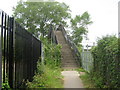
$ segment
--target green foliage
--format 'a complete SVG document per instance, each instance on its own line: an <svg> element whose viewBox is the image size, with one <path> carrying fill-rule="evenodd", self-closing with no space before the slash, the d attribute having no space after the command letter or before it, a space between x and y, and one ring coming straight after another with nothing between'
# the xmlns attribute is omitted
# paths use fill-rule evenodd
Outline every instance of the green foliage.
<svg viewBox="0 0 120 90"><path fill-rule="evenodd" d="M93 81L94 87L99 88L104 88L105 85L103 83L103 78L97 73L99 72L90 72L89 74L89 78L90 76L92 83Z"/></svg>
<svg viewBox="0 0 120 90"><path fill-rule="evenodd" d="M10 89L10 86L8 82L8 76L6 74L5 78L5 82L3 83L2 81L2 89ZM2 55L2 62L4 58ZM3 61L2 63L2 69L3 67Z"/></svg>
<svg viewBox="0 0 120 90"><path fill-rule="evenodd" d="M97 75L98 75L98 74L94 72L94 76L93 77L93 72L91 72L89 73L84 70L84 69L81 68L77 70L80 72L84 72L84 74L80 74L80 77L82 80L85 88L101 88L105 87L102 82L102 79L99 75L99 78L95 76Z"/></svg>
<svg viewBox="0 0 120 90"><path fill-rule="evenodd" d="M43 38L45 39L42 39L44 46L44 53L45 51L44 56L44 60L45 64L51 67L55 67L53 68L57 67L60 67L61 55L61 45L51 44L52 43L48 41L47 38Z"/></svg>
<svg viewBox="0 0 120 90"><path fill-rule="evenodd" d="M79 72L87 72L82 68L80 68L76 70Z"/></svg>
<svg viewBox="0 0 120 90"><path fill-rule="evenodd" d="M98 40L98 44L97 46L92 48L92 50L91 50L93 55L94 61L94 71L92 71L96 73L93 73L93 77L94 77L99 80L95 82L97 82L99 87L117 88L120 86L120 71L119 73L120 62L118 57L119 55L120 49L118 49L118 38L117 38L114 36L106 36L102 38L103 39Z"/></svg>
<svg viewBox="0 0 120 90"><path fill-rule="evenodd" d="M39 72L34 76L34 77L32 82L27 82L28 89L29 88L63 88L63 84L62 79L63 77L61 75L61 70L60 69L52 68L51 68L46 65L44 67L44 73L40 74L37 74L42 72ZM38 70L40 71L42 70L39 70L40 69L42 68L38 68Z"/></svg>
<svg viewBox="0 0 120 90"><path fill-rule="evenodd" d="M54 25L58 25L61 24L66 25L66 19L70 18L71 17L70 12L69 6L68 6L64 3L54 2L56 1L52 2L49 2L52 0L41 0L41 2L25 2L21 1L17 3L19 4L13 9L14 13L13 15L18 23L19 23L23 26L30 32L36 36L38 36L42 33L44 35L46 35L47 34L49 30L49 26L50 24Z"/></svg>
<svg viewBox="0 0 120 90"><path fill-rule="evenodd" d="M85 88L98 88L94 85L96 84L91 78L91 74L86 72L84 73L86 74L80 75L80 77L82 80Z"/></svg>
<svg viewBox="0 0 120 90"><path fill-rule="evenodd" d="M8 82L4 82L6 83L2 83L2 89L10 89L10 87Z"/></svg>
<svg viewBox="0 0 120 90"><path fill-rule="evenodd" d="M2 89L10 89L10 88L7 75L6 76L5 81L6 82L2 83Z"/></svg>
<svg viewBox="0 0 120 90"><path fill-rule="evenodd" d="M61 74L60 64L61 54L60 50L61 46L60 45L56 45L52 44L45 38L40 37L42 38L41 39L44 45L44 65L42 62L38 61L37 66L37 70L32 82L29 82L28 80L27 84L28 88L63 88L63 83L62 78L63 78Z"/></svg>
<svg viewBox="0 0 120 90"><path fill-rule="evenodd" d="M73 19L71 19L71 25L73 30L72 35L73 40L76 45L79 45L77 44L81 43L82 39L83 39L82 35L86 35L88 33L88 29L87 26L93 22L90 20L90 14L89 16L88 12L84 12L81 16L79 15L75 15L77 16Z"/></svg>

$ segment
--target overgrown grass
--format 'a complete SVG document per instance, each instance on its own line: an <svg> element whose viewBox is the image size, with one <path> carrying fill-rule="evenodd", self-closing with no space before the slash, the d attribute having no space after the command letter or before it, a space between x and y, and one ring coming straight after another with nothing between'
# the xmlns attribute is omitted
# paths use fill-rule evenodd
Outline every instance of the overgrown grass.
<svg viewBox="0 0 120 90"><path fill-rule="evenodd" d="M76 71L80 72L80 73L83 73L83 74L80 74L80 77L83 82L85 88L108 88L105 85L103 85L103 83L102 83L102 78L100 77L99 78L96 77L97 74L95 76L95 72L93 73L93 72L88 73L88 72L81 68ZM84 73L83 73L84 72Z"/></svg>
<svg viewBox="0 0 120 90"><path fill-rule="evenodd" d="M37 64L37 70L35 76L33 77L33 81L31 82L28 81L27 84L28 88L63 88L63 76L61 74L60 64L61 54L60 50L61 46L59 45L51 44L50 41L49 43L47 39L43 39L42 42L43 40L44 48L44 64L39 60Z"/></svg>
<svg viewBox="0 0 120 90"><path fill-rule="evenodd" d="M40 74L41 72L41 70L39 70L40 72L40 73L36 73L36 75L34 77L32 82L28 82L27 84L28 88L63 88L63 83L62 78L64 77L62 77L60 68L51 68L45 65L45 66L40 65L43 67L39 68L41 67L38 68L40 69L44 67L44 72L43 70L42 74Z"/></svg>
<svg viewBox="0 0 120 90"><path fill-rule="evenodd" d="M77 72L87 72L82 68L80 68L75 70L79 71Z"/></svg>
<svg viewBox="0 0 120 90"><path fill-rule="evenodd" d="M85 89L86 88L97 88L95 86L95 82L92 80L91 75L91 74L86 71L82 68L78 68L80 69L75 69L80 73L80 77L83 83Z"/></svg>
<svg viewBox="0 0 120 90"><path fill-rule="evenodd" d="M90 74L86 72L84 72L86 73L80 76L80 77L82 80L85 88L97 88L95 86L95 82L93 82L93 80L91 78Z"/></svg>

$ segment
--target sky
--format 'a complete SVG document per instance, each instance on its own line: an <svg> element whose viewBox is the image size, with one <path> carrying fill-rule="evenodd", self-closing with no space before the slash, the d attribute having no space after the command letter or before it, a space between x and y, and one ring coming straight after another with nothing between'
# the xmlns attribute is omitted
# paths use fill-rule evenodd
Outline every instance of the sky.
<svg viewBox="0 0 120 90"><path fill-rule="evenodd" d="M91 19L93 22L94 23L89 26L88 27L89 32L88 35L89 41L82 40L84 44L88 42L89 43L91 43L96 42L96 41L98 37L101 38L102 36L109 35L118 35L118 1L120 1L120 0L56 0L60 2L64 2L70 7L71 11L72 17L75 17L75 15L80 15L86 11L90 14ZM0 3L0 9L4 10L7 14L12 15L12 7L15 6L16 6L18 0L1 0Z"/></svg>

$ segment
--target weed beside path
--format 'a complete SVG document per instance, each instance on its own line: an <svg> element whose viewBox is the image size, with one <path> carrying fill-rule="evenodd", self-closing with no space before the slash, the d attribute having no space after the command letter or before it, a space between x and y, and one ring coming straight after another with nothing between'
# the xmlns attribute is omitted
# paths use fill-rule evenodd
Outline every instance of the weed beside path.
<svg viewBox="0 0 120 90"><path fill-rule="evenodd" d="M92 79L89 73L84 70L83 68L78 68L80 69L75 69L79 72L80 76L79 77L82 81L85 89L86 88L96 88Z"/></svg>
<svg viewBox="0 0 120 90"><path fill-rule="evenodd" d="M34 77L32 82L28 82L27 84L28 88L63 88L63 78L61 74L61 70L58 68L55 69L47 67L46 65L44 68L44 72L41 74L36 74Z"/></svg>

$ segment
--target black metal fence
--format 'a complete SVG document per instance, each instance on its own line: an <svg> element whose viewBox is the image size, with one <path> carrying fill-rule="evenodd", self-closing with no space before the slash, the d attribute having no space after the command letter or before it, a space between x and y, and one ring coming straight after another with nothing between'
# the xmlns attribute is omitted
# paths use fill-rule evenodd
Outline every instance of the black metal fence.
<svg viewBox="0 0 120 90"><path fill-rule="evenodd" d="M24 86L24 82L28 81L26 80L32 81L32 76L33 78L36 69L37 63L38 60L41 55L41 41L40 41L37 39L31 34L18 24L14 19L15 18L10 17L5 13L2 11L0 11L0 47L0 59L2 66L2 81L4 84L7 80L8 81L11 88L19 88L23 86Z"/></svg>

